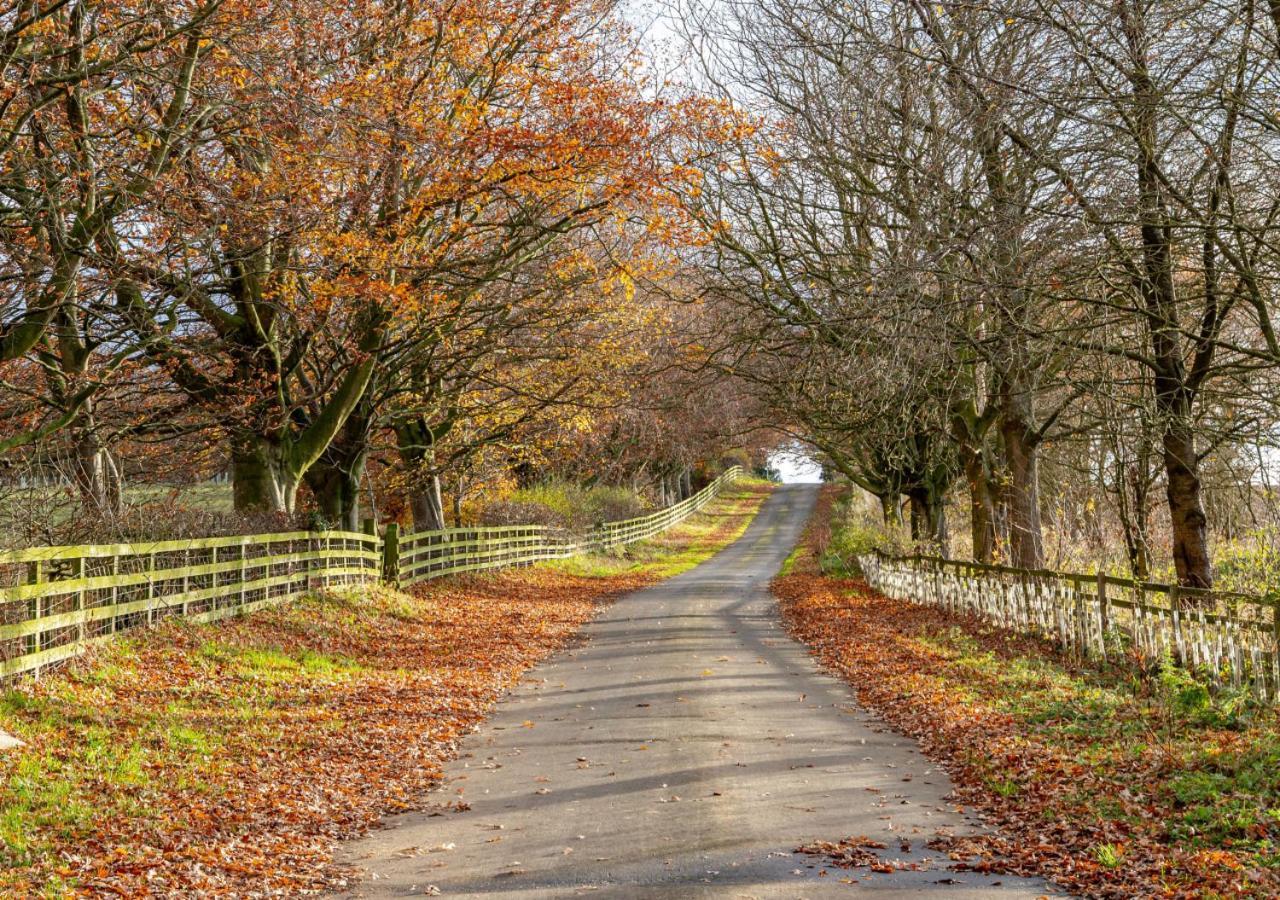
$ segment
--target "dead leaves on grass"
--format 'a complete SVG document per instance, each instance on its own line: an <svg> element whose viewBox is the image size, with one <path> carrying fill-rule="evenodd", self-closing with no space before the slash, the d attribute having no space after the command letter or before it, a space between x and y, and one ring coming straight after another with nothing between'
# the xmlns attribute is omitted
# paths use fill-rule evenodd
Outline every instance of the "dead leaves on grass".
<svg viewBox="0 0 1280 900"><path fill-rule="evenodd" d="M1125 766L1088 765L1039 742L1012 718L986 702L1000 686L954 655L917 636L971 625L938 609L886 599L856 582L819 577L811 555L773 583L789 629L856 689L860 701L898 730L919 740L927 755L944 762L957 786L956 801L983 810L1002 832L930 847L950 852L958 867L978 872L1046 876L1074 892L1099 897L1277 896L1280 882L1275 870L1245 865L1240 856L1226 849L1207 851L1178 846L1169 837L1165 823L1172 814L1159 781L1161 769L1135 762ZM1044 646L1030 639L970 631L981 651L1010 655L1046 654ZM819 852L835 851L866 864L866 848L823 844ZM1115 815L1099 818L1093 805L1073 798L1107 798Z"/></svg>
<svg viewBox="0 0 1280 900"><path fill-rule="evenodd" d="M585 578L536 569L429 585L414 597L381 590L368 599L308 600L214 627L166 625L123 647L103 650L100 669L87 659L52 679L23 687L31 702L27 759L45 759L45 779L66 782L74 802L94 811L86 820L69 822L47 808L30 812L30 854L0 875L0 892L17 897L62 883L100 894L291 896L341 884L343 874L330 866L334 841L359 833L385 814L423 805L457 742L519 678L520 673L569 641L603 601L646 584L645 576ZM127 781L94 770L112 763L86 745L86 720L107 736L115 754L137 746L139 772ZM0 761L0 805L14 803L18 755ZM180 753L163 745L165 730L192 736ZM57 785L33 786L53 796Z"/></svg>
<svg viewBox="0 0 1280 900"><path fill-rule="evenodd" d="M11 693L4 708L31 746L0 757L0 810L14 814L0 817L0 896L84 892L130 896L296 896L342 885L345 874L331 864L335 841L361 833L384 814L424 807L457 743L528 668L569 642L602 603L658 580L670 555L690 564L727 544L752 518L769 489L748 484L645 548L652 558L632 570L589 578L544 567L429 583L412 596L382 589L302 601L209 627L172 621L72 664L64 671Z"/></svg>

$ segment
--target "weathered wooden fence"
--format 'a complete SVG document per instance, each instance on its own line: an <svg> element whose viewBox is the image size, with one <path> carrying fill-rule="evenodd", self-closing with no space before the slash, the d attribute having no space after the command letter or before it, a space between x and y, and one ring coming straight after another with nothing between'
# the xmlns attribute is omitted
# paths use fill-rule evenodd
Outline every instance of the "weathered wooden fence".
<svg viewBox="0 0 1280 900"><path fill-rule="evenodd" d="M207 621L289 599L319 587L367 580L377 575L381 559L379 538L374 534L335 531L289 533L126 544L46 547L0 553L0 677L40 668L74 655L86 645L167 616L181 615Z"/></svg>
<svg viewBox="0 0 1280 900"><path fill-rule="evenodd" d="M647 516L597 525L588 537L587 542L591 549L604 549L647 539L663 531L699 510L714 498L723 486L741 475L741 467L735 465L702 490L681 501Z"/></svg>
<svg viewBox="0 0 1280 900"><path fill-rule="evenodd" d="M519 526L462 528L421 532L399 536L392 527L387 536L388 549L386 579L407 586L433 577L570 557L585 552L603 550L648 539L682 521L714 499L724 486L742 474L740 466L734 466L705 487L685 500L646 516L620 521L598 524L585 535L577 536L560 529L543 526Z"/></svg>
<svg viewBox="0 0 1280 900"><path fill-rule="evenodd" d="M300 532L157 542L49 547L0 552L0 679L44 668L119 633L175 615L208 621L278 603L330 586L385 581L407 585L440 576L536 562L643 540L677 523L712 500L724 485L742 473L736 466L689 499L641 519L601 524L582 538L541 526L451 529L400 536L394 523L378 536L370 522L365 532Z"/></svg>
<svg viewBox="0 0 1280 900"><path fill-rule="evenodd" d="M857 559L870 586L888 596L979 615L994 624L1046 637L1079 654L1103 659L1132 653L1149 662L1168 655L1177 663L1219 686L1246 687L1261 699L1280 700L1280 605L1273 599L1226 592L1200 590L1117 577L1030 570L921 556L895 557L873 552Z"/></svg>

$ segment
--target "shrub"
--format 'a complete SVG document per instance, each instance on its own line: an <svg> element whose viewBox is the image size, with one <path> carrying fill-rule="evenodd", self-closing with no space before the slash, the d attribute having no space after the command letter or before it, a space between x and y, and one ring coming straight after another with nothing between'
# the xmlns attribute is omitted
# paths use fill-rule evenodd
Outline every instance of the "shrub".
<svg viewBox="0 0 1280 900"><path fill-rule="evenodd" d="M875 550L894 555L902 555L912 552L909 540L900 530L886 528L876 515L854 502L855 493L851 492L839 500L833 512L830 534L819 542L821 568L826 574L853 576L862 575L856 559L860 556Z"/></svg>
<svg viewBox="0 0 1280 900"><path fill-rule="evenodd" d="M648 511L643 501L631 491L623 487L603 486L586 487L562 481L551 481L515 491L505 498L486 504L479 513L480 523L489 525L539 524L583 532L599 522L623 520L643 515Z"/></svg>

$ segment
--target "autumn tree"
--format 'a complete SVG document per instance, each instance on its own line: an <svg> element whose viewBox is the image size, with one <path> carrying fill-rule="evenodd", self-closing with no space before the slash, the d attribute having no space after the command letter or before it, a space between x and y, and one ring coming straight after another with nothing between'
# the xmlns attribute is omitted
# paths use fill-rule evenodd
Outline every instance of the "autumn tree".
<svg viewBox="0 0 1280 900"><path fill-rule="evenodd" d="M190 148L205 109L192 90L211 32L218 27L221 0L161 4L149 2L13 4L1 15L0 62L6 77L0 100L0 257L4 277L0 297L0 373L10 391L26 399L20 426L0 439L0 449L11 450L36 443L66 429L74 449L73 476L88 506L107 512L119 506L119 470L100 429L94 399L131 357L137 342L115 307L114 292L120 272L98 250L111 233L139 235L147 228L143 211Z"/></svg>

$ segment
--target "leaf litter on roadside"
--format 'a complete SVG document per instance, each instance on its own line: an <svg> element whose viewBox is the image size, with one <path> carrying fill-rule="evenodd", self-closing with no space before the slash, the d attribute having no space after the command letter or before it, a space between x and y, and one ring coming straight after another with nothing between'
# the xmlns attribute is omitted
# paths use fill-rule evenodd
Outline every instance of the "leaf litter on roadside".
<svg viewBox="0 0 1280 900"><path fill-rule="evenodd" d="M0 896L90 894L254 897L308 894L343 886L353 873L332 864L335 842L363 833L385 814L429 807L434 815L467 811L462 798L431 802L445 761L529 667L567 644L605 602L655 581L671 568L709 555L742 532L767 494L767 488L746 484L641 550L638 564L619 559L601 575L538 567L427 583L410 594L381 588L319 595L216 624L196 625L175 619L106 646L53 674L0 693L0 718L29 745L0 759Z"/></svg>
<svg viewBox="0 0 1280 900"><path fill-rule="evenodd" d="M1280 745L1274 716L1263 713L1256 723L1225 728L1209 723L1163 723L1151 696L1134 691L1122 675L1083 671L1047 643L936 608L885 598L855 580L824 577L817 571L817 540L826 531L833 495L825 491L806 537L807 547L774 585L788 629L854 688L861 703L895 729L918 740L926 755L942 763L956 785L953 802L981 813L998 832L967 838L938 837L928 847L946 851L955 870L1043 876L1075 893L1097 897L1280 897Z"/></svg>

